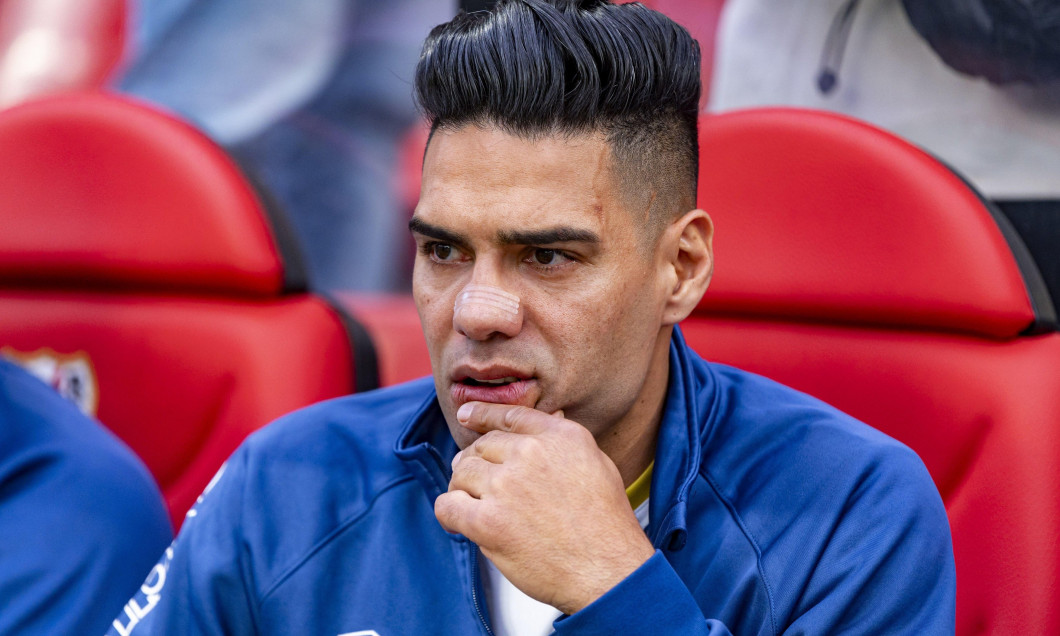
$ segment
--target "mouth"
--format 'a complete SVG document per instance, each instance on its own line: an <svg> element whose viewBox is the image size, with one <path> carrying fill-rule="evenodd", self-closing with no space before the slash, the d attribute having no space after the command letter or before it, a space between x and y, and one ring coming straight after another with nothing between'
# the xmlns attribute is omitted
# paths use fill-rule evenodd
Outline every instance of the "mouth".
<svg viewBox="0 0 1060 636"><path fill-rule="evenodd" d="M473 387L484 386L495 387L502 386L521 381L521 379L514 376L507 376L503 378L480 380L471 377L467 377L458 381L462 384Z"/></svg>
<svg viewBox="0 0 1060 636"><path fill-rule="evenodd" d="M474 401L531 406L531 391L536 385L536 379L530 374L507 368L498 368L476 369L461 367L454 372L450 391L454 404L458 407L464 403Z"/></svg>

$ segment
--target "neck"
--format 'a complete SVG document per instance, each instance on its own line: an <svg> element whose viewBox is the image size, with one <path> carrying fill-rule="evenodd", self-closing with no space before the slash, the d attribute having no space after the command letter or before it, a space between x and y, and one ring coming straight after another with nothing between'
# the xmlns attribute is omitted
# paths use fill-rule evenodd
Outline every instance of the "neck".
<svg viewBox="0 0 1060 636"><path fill-rule="evenodd" d="M644 472L654 459L658 432L662 417L669 378L669 350L673 327L661 329L653 351L650 369L636 401L623 418L596 437L596 441L601 450L616 464L622 477L624 486L628 487Z"/></svg>

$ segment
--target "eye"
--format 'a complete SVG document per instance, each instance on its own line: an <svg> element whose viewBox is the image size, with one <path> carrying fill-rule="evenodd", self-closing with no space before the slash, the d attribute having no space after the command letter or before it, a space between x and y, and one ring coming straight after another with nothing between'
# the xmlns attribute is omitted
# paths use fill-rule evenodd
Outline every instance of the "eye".
<svg viewBox="0 0 1060 636"><path fill-rule="evenodd" d="M555 260L557 255L555 250L549 249L536 249L533 254L533 259L536 264L545 265L551 265Z"/></svg>
<svg viewBox="0 0 1060 636"><path fill-rule="evenodd" d="M433 260L437 262L451 262L459 260L461 253L451 244L436 242L432 242L424 245L423 251Z"/></svg>
<svg viewBox="0 0 1060 636"><path fill-rule="evenodd" d="M523 262L544 273L557 274L575 264L576 260L565 252L561 250L550 248L531 248L523 258Z"/></svg>

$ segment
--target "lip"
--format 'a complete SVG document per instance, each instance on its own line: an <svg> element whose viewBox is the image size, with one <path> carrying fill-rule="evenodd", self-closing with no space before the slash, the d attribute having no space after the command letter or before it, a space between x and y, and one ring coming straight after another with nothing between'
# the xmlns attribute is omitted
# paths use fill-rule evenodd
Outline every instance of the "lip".
<svg viewBox="0 0 1060 636"><path fill-rule="evenodd" d="M471 401L530 406L525 403L531 390L536 384L536 380L528 373L504 365L493 365L486 367L475 367L468 365L462 365L453 370L451 377L450 393L455 407ZM463 384L465 380L470 379L481 382L501 379L510 377L516 378L516 382L495 386L474 386Z"/></svg>
<svg viewBox="0 0 1060 636"><path fill-rule="evenodd" d="M519 380L528 380L532 378L532 374L522 371L511 366L496 364L480 367L468 364L464 364L456 367L452 372L450 378L454 382L461 382L469 378L478 381L488 381L501 379L509 377L513 377Z"/></svg>

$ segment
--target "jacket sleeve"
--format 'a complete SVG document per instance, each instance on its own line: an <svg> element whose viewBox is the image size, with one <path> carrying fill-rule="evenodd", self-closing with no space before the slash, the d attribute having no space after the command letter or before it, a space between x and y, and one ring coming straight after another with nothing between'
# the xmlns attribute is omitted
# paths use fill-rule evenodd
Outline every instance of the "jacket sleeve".
<svg viewBox="0 0 1060 636"><path fill-rule="evenodd" d="M554 624L556 635L607 636L618 634L680 634L684 636L730 636L730 630L719 621L705 617L687 587L667 561L661 551L657 552L637 570L594 602L573 615L559 618Z"/></svg>
<svg viewBox="0 0 1060 636"><path fill-rule="evenodd" d="M790 561L798 562L797 554L814 559L803 575L770 579L773 590L769 611L773 624L773 633L803 636L834 634L952 634L955 628L955 569L946 510L923 464L913 452L903 448L887 454L884 468L868 471L830 519L814 517L813 524L824 535L818 542L783 539ZM652 634L725 635L731 633L725 624L704 614L691 591L659 550L645 564L597 600L576 614L555 621L556 635ZM793 569L779 567L775 556L762 570L769 576ZM796 600L777 602L777 595Z"/></svg>
<svg viewBox="0 0 1060 636"><path fill-rule="evenodd" d="M73 431L69 440L46 442L32 448L13 448L0 441L0 496L0 634L91 634L103 631L173 536L161 495L146 468L123 446L103 435L79 436ZM71 404L75 423L87 432L102 427L84 417ZM0 412L0 428L13 428L7 412ZM31 422L42 430L49 430L53 422L43 420ZM44 393L52 390L31 377ZM26 392L26 401L42 397ZM42 395L62 402L57 395ZM58 436L69 429L56 430Z"/></svg>
<svg viewBox="0 0 1060 636"><path fill-rule="evenodd" d="M250 578L244 565L246 552L240 526L243 509L243 491L246 472L246 446L239 449L217 473L187 516L177 537L148 575L135 596L126 603L122 611L113 621L106 636L145 636L153 634L211 635L256 633L253 597L247 584Z"/></svg>

